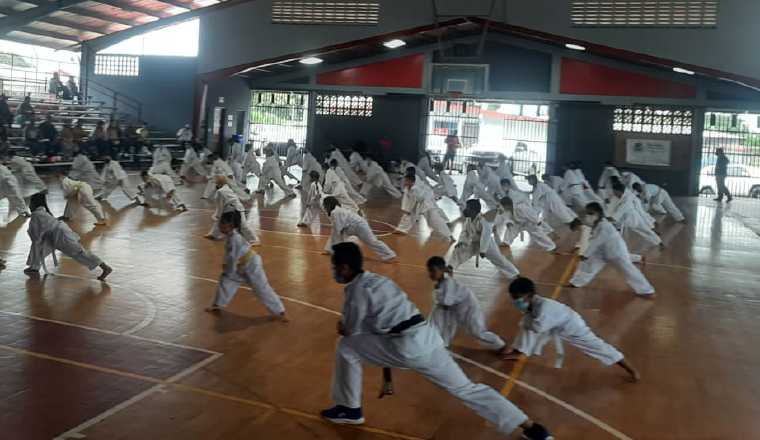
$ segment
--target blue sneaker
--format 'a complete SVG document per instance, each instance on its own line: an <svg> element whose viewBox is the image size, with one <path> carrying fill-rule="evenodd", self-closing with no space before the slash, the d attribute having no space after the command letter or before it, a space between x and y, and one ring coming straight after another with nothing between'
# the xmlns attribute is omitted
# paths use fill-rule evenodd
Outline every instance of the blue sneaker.
<svg viewBox="0 0 760 440"><path fill-rule="evenodd" d="M530 428L524 430L522 434L522 438L526 440L555 440L553 438L545 427L537 423L533 423Z"/></svg>
<svg viewBox="0 0 760 440"><path fill-rule="evenodd" d="M365 422L361 408L350 408L340 405L335 405L337 406L322 411L321 416L333 423L338 424L342 424L359 425Z"/></svg>

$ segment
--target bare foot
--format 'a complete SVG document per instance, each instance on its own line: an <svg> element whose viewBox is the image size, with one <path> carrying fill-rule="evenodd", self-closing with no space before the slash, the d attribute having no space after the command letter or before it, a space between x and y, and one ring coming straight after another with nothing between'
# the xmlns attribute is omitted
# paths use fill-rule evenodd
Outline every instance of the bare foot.
<svg viewBox="0 0 760 440"><path fill-rule="evenodd" d="M31 268L27 268L23 271L27 276L34 277L39 277L39 270L36 270Z"/></svg>
<svg viewBox="0 0 760 440"><path fill-rule="evenodd" d="M283 313L279 315L279 318L282 323L286 323L286 324L290 322L289 318L288 318L284 312Z"/></svg>
<svg viewBox="0 0 760 440"><path fill-rule="evenodd" d="M564 285L564 287L571 288L578 288L578 287L570 283L568 283Z"/></svg>
<svg viewBox="0 0 760 440"><path fill-rule="evenodd" d="M209 313L213 313L215 314L220 312L221 310L221 308L219 306L213 305L212 306L205 308L205 311Z"/></svg>
<svg viewBox="0 0 760 440"><path fill-rule="evenodd" d="M105 220L101 220L94 223L95 226L106 226L107 224L107 222Z"/></svg>
<svg viewBox="0 0 760 440"><path fill-rule="evenodd" d="M298 227L302 228L307 227L307 224L303 223L298 223L297 226Z"/></svg>
<svg viewBox="0 0 760 440"><path fill-rule="evenodd" d="M515 361L519 360L522 355L519 351L511 350L510 351L503 355L502 359L506 361Z"/></svg>
<svg viewBox="0 0 760 440"><path fill-rule="evenodd" d="M205 234L207 235L204 235L204 238L211 240L215 240L216 239L213 235L209 234Z"/></svg>
<svg viewBox="0 0 760 440"><path fill-rule="evenodd" d="M102 271L101 275L97 278L97 279L101 281L105 281L105 280L113 271L113 269L109 266L104 263L101 265Z"/></svg>
<svg viewBox="0 0 760 440"><path fill-rule="evenodd" d="M630 373L630 381L634 383L636 383L640 382L641 378L640 373L636 370L635 370Z"/></svg>

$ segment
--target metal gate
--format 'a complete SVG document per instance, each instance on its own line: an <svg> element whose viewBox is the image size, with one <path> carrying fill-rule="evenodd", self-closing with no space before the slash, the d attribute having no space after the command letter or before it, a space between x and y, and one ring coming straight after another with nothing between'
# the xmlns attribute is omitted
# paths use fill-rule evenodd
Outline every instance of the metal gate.
<svg viewBox="0 0 760 440"><path fill-rule="evenodd" d="M546 165L549 119L549 105L498 101L459 100L440 98L430 98L427 119L426 148L437 160L442 160L447 148L447 142L451 142L452 137L457 138L460 146L455 157L453 168L463 173L467 164L484 161L493 165L501 154L511 160L514 174L524 175L545 173Z"/></svg>
<svg viewBox="0 0 760 440"><path fill-rule="evenodd" d="M700 173L700 194L712 196L717 193L717 189L714 172L716 160L716 149L722 148L729 160L728 173L726 185L734 197L747 197L760 198L760 114L756 113L722 112L706 112L705 117L705 125L703 133L702 158Z"/></svg>
<svg viewBox="0 0 760 440"><path fill-rule="evenodd" d="M287 142L292 139L299 147L305 147L307 137L309 94L301 92L253 90L251 103L249 140L257 150L270 142L275 145L277 153L282 156L286 155Z"/></svg>

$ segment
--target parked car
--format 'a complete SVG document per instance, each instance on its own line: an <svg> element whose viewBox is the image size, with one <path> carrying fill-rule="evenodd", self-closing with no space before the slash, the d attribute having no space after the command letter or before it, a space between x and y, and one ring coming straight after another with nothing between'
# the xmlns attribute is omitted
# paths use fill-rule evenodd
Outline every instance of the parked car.
<svg viewBox="0 0 760 440"><path fill-rule="evenodd" d="M516 174L529 174L535 172L534 168L543 162L540 154L536 151L532 149L524 142L517 142L514 149L510 152L505 152L503 148L494 149L488 148L482 148L469 152L469 163L475 163L484 162L490 166L494 167L498 166L498 157L503 154L512 162L513 172Z"/></svg>
<svg viewBox="0 0 760 440"><path fill-rule="evenodd" d="M729 164L727 171L728 175L726 181L726 185L731 192L738 196L747 196L753 198L760 198L760 167L755 167L739 164ZM707 166L702 168L700 175L700 189L699 193L703 195L712 195L717 194L717 187L714 172L714 166Z"/></svg>

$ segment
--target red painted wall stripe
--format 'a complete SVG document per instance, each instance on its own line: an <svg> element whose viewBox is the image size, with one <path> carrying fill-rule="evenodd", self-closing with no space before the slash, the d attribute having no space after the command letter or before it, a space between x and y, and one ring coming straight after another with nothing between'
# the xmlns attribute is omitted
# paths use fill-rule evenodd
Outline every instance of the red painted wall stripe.
<svg viewBox="0 0 760 440"><path fill-rule="evenodd" d="M634 96L685 99L696 97L696 88L690 85L657 78L642 74L568 58L563 58L561 65L560 93L568 94L616 96Z"/></svg>
<svg viewBox="0 0 760 440"><path fill-rule="evenodd" d="M423 53L380 62L323 73L317 76L317 83L321 85L354 86L379 87L406 88L422 88L425 60Z"/></svg>

